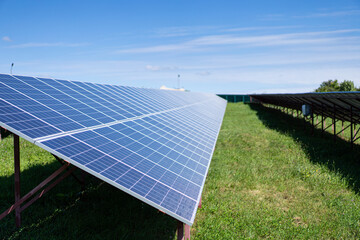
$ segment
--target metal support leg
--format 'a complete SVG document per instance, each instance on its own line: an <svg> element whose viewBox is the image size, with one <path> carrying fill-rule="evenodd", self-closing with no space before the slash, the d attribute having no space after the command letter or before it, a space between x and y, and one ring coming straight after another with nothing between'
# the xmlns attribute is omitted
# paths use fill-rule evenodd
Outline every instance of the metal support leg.
<svg viewBox="0 0 360 240"><path fill-rule="evenodd" d="M178 221L177 232L177 240L190 240L190 226L180 221Z"/></svg>
<svg viewBox="0 0 360 240"><path fill-rule="evenodd" d="M185 223L184 230L185 233L184 234L184 240L190 240L190 226L186 224Z"/></svg>
<svg viewBox="0 0 360 240"><path fill-rule="evenodd" d="M324 129L324 125L325 125L323 113L322 111L321 120L322 124L321 122L322 129L321 127L321 132L323 135Z"/></svg>
<svg viewBox="0 0 360 240"><path fill-rule="evenodd" d="M179 221L178 220L177 229L177 240L183 240L184 234L184 226L183 222Z"/></svg>
<svg viewBox="0 0 360 240"><path fill-rule="evenodd" d="M353 139L354 141L353 137L354 139L353 134L353 117L352 110L352 106L350 106L350 137L351 145L351 149L353 149Z"/></svg>
<svg viewBox="0 0 360 240"><path fill-rule="evenodd" d="M333 106L333 130L334 142L336 142L336 125L335 110L336 112L335 103Z"/></svg>
<svg viewBox="0 0 360 240"><path fill-rule="evenodd" d="M314 116L315 115L311 114L311 121L312 127L311 134L314 135L314 126L315 128L314 123Z"/></svg>
<svg viewBox="0 0 360 240"><path fill-rule="evenodd" d="M19 201L21 197L20 196L20 155L19 136L15 134L14 135L14 167L15 187L15 202L17 202ZM20 206L19 206L15 208L15 218L16 226L19 228L21 225L21 221Z"/></svg>

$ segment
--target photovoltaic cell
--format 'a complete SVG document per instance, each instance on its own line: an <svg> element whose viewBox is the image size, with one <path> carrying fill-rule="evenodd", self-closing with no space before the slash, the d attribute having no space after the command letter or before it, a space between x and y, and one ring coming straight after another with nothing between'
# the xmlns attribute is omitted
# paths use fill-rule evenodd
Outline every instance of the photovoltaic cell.
<svg viewBox="0 0 360 240"><path fill-rule="evenodd" d="M223 117L227 102L212 94L207 94L139 88L51 79L0 74L0 125L8 129L63 159L149 204L190 225L193 223Z"/></svg>

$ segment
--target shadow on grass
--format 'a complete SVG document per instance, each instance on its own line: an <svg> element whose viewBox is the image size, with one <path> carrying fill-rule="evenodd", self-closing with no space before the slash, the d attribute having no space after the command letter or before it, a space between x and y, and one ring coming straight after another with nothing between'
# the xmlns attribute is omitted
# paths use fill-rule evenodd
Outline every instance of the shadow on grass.
<svg viewBox="0 0 360 240"><path fill-rule="evenodd" d="M176 222L173 218L158 211L152 207L136 199L116 188L90 175L86 175L85 180L87 184L83 193L79 184L71 175L56 186L22 213L22 228L16 229L14 212L0 221L0 239L173 239L176 231ZM62 165L53 160L50 164L42 166L36 165L27 170L21 172L21 191L23 196ZM7 177L0 177L0 214L14 203L14 175Z"/></svg>
<svg viewBox="0 0 360 240"><path fill-rule="evenodd" d="M321 133L321 129L316 129L315 127L314 135L311 134L311 124L300 119L291 116L275 109L265 107L259 104L249 104L251 109L255 110L259 119L269 128L290 136L302 145L303 150L307 153L312 162L321 164L327 166L332 171L338 174L348 182L349 187L359 194L360 188L360 144L354 144L353 150L351 150L351 143L337 136L335 143L333 135L327 132Z"/></svg>
<svg viewBox="0 0 360 240"><path fill-rule="evenodd" d="M1 127L0 128L0 140L4 139L12 135L13 134L9 131Z"/></svg>

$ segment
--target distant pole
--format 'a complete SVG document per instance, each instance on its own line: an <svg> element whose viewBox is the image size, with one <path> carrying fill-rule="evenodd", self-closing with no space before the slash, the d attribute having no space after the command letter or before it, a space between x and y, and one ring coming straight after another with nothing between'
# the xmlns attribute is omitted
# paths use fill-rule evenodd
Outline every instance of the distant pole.
<svg viewBox="0 0 360 240"><path fill-rule="evenodd" d="M177 85L178 85L177 88L180 89L180 74L178 74Z"/></svg>
<svg viewBox="0 0 360 240"><path fill-rule="evenodd" d="M12 71L14 64L13 62L11 65L10 72L11 76L12 75Z"/></svg>

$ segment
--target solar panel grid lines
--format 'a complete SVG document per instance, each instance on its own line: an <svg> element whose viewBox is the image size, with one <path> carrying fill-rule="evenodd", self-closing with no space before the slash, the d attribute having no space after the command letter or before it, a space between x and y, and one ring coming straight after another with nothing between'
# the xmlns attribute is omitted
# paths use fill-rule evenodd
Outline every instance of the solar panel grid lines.
<svg viewBox="0 0 360 240"><path fill-rule="evenodd" d="M188 219L190 218L185 218L180 215L168 210L167 208L161 206L153 201L150 200L134 192L132 192L127 188L119 184L114 181L109 181L108 178L107 178L93 170L88 168L84 168L84 166L83 165L73 161L67 157L61 154L55 152L50 148L40 143L35 143L35 144L44 149L48 151L69 162L70 162L77 167L84 170L102 180L118 188L123 191L144 202L155 208L156 208L181 221L187 224L192 225L193 221L192 219L191 223ZM151 190L151 191L155 192L158 191L159 186L155 185L154 186ZM196 205L194 201L193 206L194 208ZM156 191L153 191L156 188L154 187L158 187ZM192 209L189 210L193 210L193 207Z"/></svg>
<svg viewBox="0 0 360 240"><path fill-rule="evenodd" d="M77 86L77 85L65 80L59 80L53 79L53 80L74 92L79 95L83 98L86 99L87 103L89 100L90 102L93 106L92 107L96 109L100 109L102 111L99 111L107 117L106 119L107 119L105 123L117 120L120 118L124 118L113 109L109 107L114 107L111 102L106 102L106 104L98 99L97 96L87 91L82 91L82 88ZM97 101L96 101L92 99L97 99Z"/></svg>
<svg viewBox="0 0 360 240"><path fill-rule="evenodd" d="M219 136L220 131L221 127L222 120L225 113L227 101L222 99L221 103L222 107L222 108L218 110L220 111L219 116L222 116L220 124L217 127L217 133L215 138L213 141L213 146L211 154L209 159L211 160L213 156L215 149L215 145ZM206 178L204 178L202 183L201 186L200 193L198 196L196 204L199 205L201 199L201 195L204 187ZM191 222L194 222L196 214L196 211L194 211L192 216L191 218ZM209 167L207 167L206 171L205 176L207 176L209 169ZM210 163L209 161L209 165L210 167Z"/></svg>
<svg viewBox="0 0 360 240"><path fill-rule="evenodd" d="M100 124L100 122L96 120L96 119L91 116L86 114L86 113L81 112L76 108L70 105L65 102L61 101L61 99L55 98L52 96L46 93L39 88L39 86L38 85L36 89L43 93L43 94L49 96L52 100L50 101L58 101L72 109L78 114L75 115L84 115L93 120L94 123ZM81 124L84 121L79 121L82 126L86 127L88 125ZM26 84L31 87L33 87L25 82L24 83ZM16 78L19 80L23 82L20 78ZM53 88L50 85L48 86L51 88ZM56 90L54 89L53 89L51 90ZM51 103L52 105L54 104L52 103ZM87 104L83 103L84 104L86 105ZM81 117L84 118L84 116ZM65 92L64 94L66 95ZM71 98L70 95L69 97ZM36 79L35 77L34 79ZM44 84L46 84L45 82ZM56 91L58 91L57 89ZM59 92L61 92L60 90Z"/></svg>
<svg viewBox="0 0 360 240"><path fill-rule="evenodd" d="M206 134L206 137L211 137L211 132L207 131L209 130L200 125L197 125L193 124L198 128L193 127L191 128L187 126L184 126L183 130L179 129L177 129L181 132L185 132L188 133L188 131L194 130L192 131L202 132L202 134ZM185 122L189 122L186 119L182 118L178 115L177 116L175 115L176 118L181 118L181 121ZM170 116L168 119L174 120L174 118L170 118ZM206 141L206 139L201 140L204 141ZM164 118L166 118L165 116ZM197 135L196 133L195 135ZM174 127L174 124L173 125Z"/></svg>
<svg viewBox="0 0 360 240"><path fill-rule="evenodd" d="M209 128L209 126L200 122L193 122L192 124L196 125L199 128L203 130L208 132L210 135L211 128ZM182 118L183 121L188 121L186 117L193 117L197 118L199 117L195 115L190 112L189 113L184 115L180 114L177 115L179 116L177 117ZM205 121L206 121L206 119L202 120Z"/></svg>
<svg viewBox="0 0 360 240"><path fill-rule="evenodd" d="M34 139L37 141L44 141L52 138L59 137L66 135L72 134L73 133L77 133L90 130L93 130L104 127L105 126L110 126L129 121L133 121L133 120L145 118L151 116L168 112L176 110L182 108L187 107L189 106L185 106L174 109L171 109L160 112L135 117L121 120L116 121L98 125L90 127L86 127L79 129L74 130L60 133L52 135L53 136L46 136ZM197 103L196 103L194 104L199 104Z"/></svg>
<svg viewBox="0 0 360 240"><path fill-rule="evenodd" d="M62 116L61 120L64 121L62 122L57 121L53 122L58 124L53 124L53 126L62 131L63 131L69 127L62 128L63 122L69 122L67 123L72 122L72 120L65 116L64 116L56 111L51 111L47 106L36 100L29 98L27 95L12 87L2 81L2 85L8 87L8 91L12 89L13 92L6 94L9 95L7 101L10 102L14 103L14 102L21 106L21 108L27 107L29 113L32 109L33 115L37 115L44 116L43 112L48 112L49 116L51 116L50 118L46 116L46 120L47 122L52 119L57 118L55 117L59 118L58 114ZM41 107L40 109L39 106L35 107L36 105L35 103L39 104ZM26 103L30 103L33 105L23 105ZM78 124L74 122L75 126L78 126ZM18 97L19 100L15 99L15 97ZM40 120L42 118L38 116L37 116ZM20 96L16 96L16 95L21 95L21 99ZM54 112L55 114L50 113L50 112ZM68 121L64 120L68 119ZM4 93L3 96L4 98Z"/></svg>
<svg viewBox="0 0 360 240"><path fill-rule="evenodd" d="M17 109L22 109L18 106L17 106L13 103L9 101L4 99L4 96L8 95L12 97L13 96L17 93L17 92L10 88L0 82L0 90L3 90L7 93L2 94L2 100L3 102L8 104L8 106L11 106ZM41 122L46 123L43 120L36 116L30 113L26 112L29 116L31 116L36 119L40 121ZM56 127L53 127L55 132L59 131L60 133L61 131L62 130ZM4 111L3 116L8 115L7 111ZM9 122L12 123L16 123L14 122ZM7 87L5 88L4 88L5 86Z"/></svg>
<svg viewBox="0 0 360 240"><path fill-rule="evenodd" d="M120 147L122 147L127 150L133 153L138 154L138 153L130 149L123 145L121 145L117 143L111 139L106 137L106 135L104 136L103 134L103 137L111 142L115 143L116 144ZM155 150L154 149L154 153L158 153L160 155L164 157L165 157L167 156L160 153ZM70 137L73 137L82 142L83 142L83 139L80 139L73 135ZM136 140L131 138L131 136L128 136L129 138L135 142L137 142ZM162 167L162 166L157 163L154 162L154 164L158 165ZM92 140L90 139L85 139L88 140ZM94 146L89 145L92 147ZM73 157L77 156L75 155L76 156L71 156ZM171 170L168 171L172 172ZM147 145L142 145L145 146ZM97 147L99 147L98 145ZM91 163L90 161L89 163ZM186 167L185 165L184 167ZM201 174L200 172L199 174Z"/></svg>
<svg viewBox="0 0 360 240"><path fill-rule="evenodd" d="M173 135L169 134L169 136L169 137L166 137L167 136L162 136L160 135L161 137L167 140L166 144L167 143L168 145L171 141L174 145L175 146L179 145L180 144L172 141L175 137L176 139L176 135ZM163 144L159 142L155 139L151 139L155 141L153 142L157 142L161 144ZM180 154L182 153L178 152L175 148L174 151L179 153ZM135 131L140 132L138 131L134 129ZM170 137L173 137L171 139L169 138ZM195 151L194 154L196 154ZM151 129L150 131L152 131ZM157 133L156 131L155 133ZM179 140L181 140L180 138Z"/></svg>
<svg viewBox="0 0 360 240"><path fill-rule="evenodd" d="M78 101L92 109L95 109L93 110L97 111L94 107L89 105L85 102L83 101L79 101L77 98L76 100ZM72 96L67 93L60 90L60 89L56 89L59 91L74 99ZM122 108L118 106L118 108L125 112L126 114L130 114L129 113L127 110L123 109ZM43 81L44 83L50 85L48 86L52 86L49 84L45 81ZM55 79L51 79L55 82L57 81ZM64 85L64 89L67 89L66 85L65 87ZM36 78L40 80L42 79L40 78ZM130 117L128 116L126 116L126 117ZM125 119L125 115L124 117Z"/></svg>
<svg viewBox="0 0 360 240"><path fill-rule="evenodd" d="M165 115L160 115L158 116L153 116L156 118L152 121L156 121L156 125L152 124L152 126L153 126L160 129L165 129L169 132L173 133L173 134L177 133L185 136L183 137L188 139L190 142L192 138L193 139L197 140L197 142L201 142L202 140L198 138L198 133L200 133L194 129L196 128L189 128L185 126L179 127L181 126L172 123L174 119L168 118L167 119ZM201 132L206 136L203 137L209 137L205 131Z"/></svg>
<svg viewBox="0 0 360 240"><path fill-rule="evenodd" d="M129 88L127 89L126 89L126 93L131 95L135 95L136 97L136 103L151 109L155 108L155 111L161 111L171 108L171 107L168 102L160 102L155 99L151 99L146 96L141 92L136 90L136 88ZM119 92L117 93L124 93L125 91L125 89L117 86L116 86L113 88ZM151 107L150 105L151 102Z"/></svg>
<svg viewBox="0 0 360 240"><path fill-rule="evenodd" d="M112 119L100 112L92 106L89 105L88 102L82 101L78 99L76 99L72 96L67 93L57 89L57 91L61 94L57 94L57 97L62 100L61 101L65 102L69 105L81 112L81 115L80 115L83 119L80 118L82 122L86 122L84 121L90 122L86 124L87 127L95 125L104 123L105 122L110 122L108 121L103 121L104 117L106 119ZM75 115L71 113L71 117L75 117L79 118ZM84 115L89 117L90 120L86 119ZM92 120L96 118L96 121Z"/></svg>
<svg viewBox="0 0 360 240"><path fill-rule="evenodd" d="M132 94L139 94L146 100L142 102L145 103L151 99L155 104L156 102L155 106L161 106L167 108L171 108L176 107L176 103L175 105L172 101L169 101L169 98L167 101L163 101L165 100L161 98L161 95L157 94L154 92L147 92L146 89L139 89L133 88L127 90ZM156 98L154 97L155 95L156 97ZM141 102L141 99L140 100Z"/></svg>
<svg viewBox="0 0 360 240"><path fill-rule="evenodd" d="M123 105L123 103L124 101L128 103L129 105L129 101L127 98L125 101L123 97L123 99L119 99L118 94L117 96L115 95L105 88L101 88L101 86L96 86L95 84L87 83L83 83L96 91L102 91L106 93L106 97L113 99L119 104L119 103ZM143 106L144 110L146 109L147 112L145 113L149 113L154 112L154 109L150 109L149 107L144 105L140 102L138 101L137 105L139 105Z"/></svg>
<svg viewBox="0 0 360 240"><path fill-rule="evenodd" d="M10 130L63 159L113 185L135 197L190 225L194 219L224 113L227 102L213 95L194 93L174 92L161 90L118 86L114 85L88 83L51 79L4 75L0 75L0 113L10 108L13 112L11 116L0 116L1 127L11 122ZM47 127L51 128L62 115L53 113L58 112L77 122L86 118L87 123L68 129L61 129L30 137L22 133L28 131L28 126L17 127L10 121L16 119L17 114L26 114L30 112L36 115L23 115L22 118L32 123L36 117ZM6 93L10 88L6 86L1 89L3 79L17 79L8 84L21 93L19 99L13 99ZM38 123L30 128L36 131L36 127L42 125ZM13 101L13 105L1 99ZM44 112L52 116L43 116ZM28 108L29 102L32 108Z"/></svg>
<svg viewBox="0 0 360 240"><path fill-rule="evenodd" d="M84 144L90 146L88 147L92 147L91 145L81 139L77 138L76 136L71 136L74 138L78 140L78 142L80 142ZM115 158L110 154L112 153L108 153L102 152L103 154L112 158L114 158L114 160L119 160ZM133 169L137 171L139 171L139 170L128 164L124 162L122 162L123 164L128 166L128 167ZM122 147L127 150L132 154L137 154L137 153L120 145L117 146ZM171 172L171 171L154 162L152 162L156 165L157 165L167 171ZM80 152L70 157L72 158L76 157L78 155L83 153L84 152ZM103 172L109 169L111 169L112 166L109 166L109 167L101 171ZM92 163L93 162L89 162L83 165L85 165L85 166ZM110 139L107 139L113 142L115 142ZM115 181L119 178L122 176L119 176ZM96 159L92 160L94 161L98 160ZM118 151L119 150L115 150L114 152ZM102 150L96 149L100 151ZM91 149L87 150L90 151ZM116 162L114 165L117 164ZM47 144L45 143L44 143L45 145ZM170 188L172 187L170 186L169 186ZM142 173L145 174L147 173ZM151 161L150 159L149 161Z"/></svg>
<svg viewBox="0 0 360 240"><path fill-rule="evenodd" d="M110 166L110 168L111 168L111 167ZM115 181L116 181L116 180L115 179Z"/></svg>
<svg viewBox="0 0 360 240"><path fill-rule="evenodd" d="M107 94L99 92L100 91L95 91L93 87L88 87L85 83L77 82L75 82L71 83L75 85L80 89L82 89L84 95L87 94L91 94L88 96L92 96L92 100L94 97L98 99L97 102L103 101L102 102L104 106L110 104L109 106L115 106L116 109L116 105L121 104L121 102L110 97ZM152 111L145 111L144 108L145 107L139 108L139 104L132 104L132 109L136 109L139 115L149 113ZM68 81L66 81L70 83L72 82ZM126 104L129 104L129 100L128 103Z"/></svg>
<svg viewBox="0 0 360 240"><path fill-rule="evenodd" d="M13 129L15 130L12 131L18 135L21 134L23 138L31 142L34 142L32 138L37 136L36 134L50 134L60 132L62 131L59 129L54 128L56 127L47 126L48 124L30 113L26 113L22 111L18 107L10 103L5 100L0 100L0 102L5 103L7 104L7 108L5 111L3 107L0 107L0 111L2 116L2 118L7 117L7 123L2 123L2 126L7 129ZM15 129L14 128L16 124L16 126L23 125L24 122L33 122L31 126L26 128L22 127L22 132L21 133ZM25 115L29 115L25 118L29 120L23 121L22 121L18 118L19 114L10 114L7 112L15 112L16 110L20 110L20 114ZM12 115L10 119L14 121L9 121L8 115ZM47 128L46 132L43 128ZM10 109L9 107L10 106L14 109ZM34 122L35 120L37 123L36 125ZM44 126L42 127L40 129L40 126ZM1 84L0 82L0 86L1 88ZM34 131L36 128L36 132Z"/></svg>

